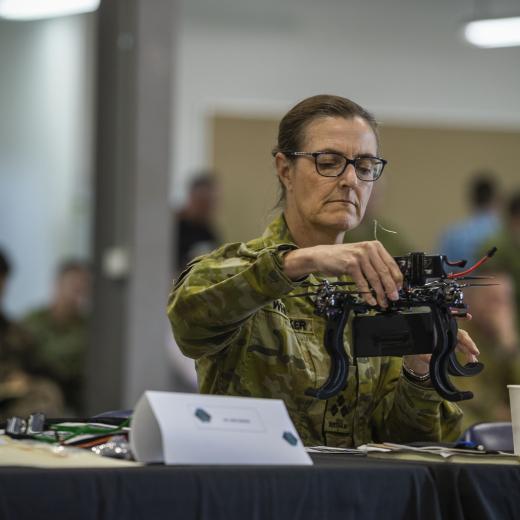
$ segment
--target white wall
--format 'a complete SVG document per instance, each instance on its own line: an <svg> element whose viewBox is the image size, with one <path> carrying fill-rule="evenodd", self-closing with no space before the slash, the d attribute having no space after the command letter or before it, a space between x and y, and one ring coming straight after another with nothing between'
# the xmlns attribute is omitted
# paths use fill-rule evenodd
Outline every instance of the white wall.
<svg viewBox="0 0 520 520"><path fill-rule="evenodd" d="M28 309L46 301L49 296L56 263L65 257L89 258L90 249L91 188L94 92L95 18L92 14L32 22L0 21L0 246L6 250L14 266L14 272L7 290L6 307L11 314L20 315Z"/></svg>
<svg viewBox="0 0 520 520"><path fill-rule="evenodd" d="M174 180L170 197L175 204L183 200L185 181L195 169L208 165L210 158L207 118L214 111L242 111L247 114L282 114L299 99L318 93L335 93L354 99L374 112L382 122L413 122L501 128L520 128L520 47L488 50L477 49L463 42L460 31L461 22L475 15L473 1L363 0L323 0L319 2L308 0L184 0L180 37L179 67L177 71L176 114L173 154ZM487 4L492 15L520 14L520 6L516 0L498 0Z"/></svg>

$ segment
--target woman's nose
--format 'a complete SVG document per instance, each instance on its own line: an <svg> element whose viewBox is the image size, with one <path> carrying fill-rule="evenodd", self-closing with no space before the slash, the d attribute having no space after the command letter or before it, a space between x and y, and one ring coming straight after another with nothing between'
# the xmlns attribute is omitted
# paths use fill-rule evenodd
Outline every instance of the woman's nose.
<svg viewBox="0 0 520 520"><path fill-rule="evenodd" d="M357 186L358 180L355 169L353 164L348 164L344 171L339 177L340 185L352 187L350 186Z"/></svg>

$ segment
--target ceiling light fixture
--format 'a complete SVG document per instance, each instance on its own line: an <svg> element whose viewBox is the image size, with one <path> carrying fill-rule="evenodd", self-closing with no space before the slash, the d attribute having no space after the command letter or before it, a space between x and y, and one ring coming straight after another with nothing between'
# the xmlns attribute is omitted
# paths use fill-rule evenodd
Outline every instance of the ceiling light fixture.
<svg viewBox="0 0 520 520"><path fill-rule="evenodd" d="M100 0L0 0L0 17L12 20L32 20L84 13L94 11L99 7Z"/></svg>
<svg viewBox="0 0 520 520"><path fill-rule="evenodd" d="M516 17L500 18L476 20L467 23L464 29L464 36L468 42L478 47L485 48L507 47L520 45L520 16Z"/></svg>

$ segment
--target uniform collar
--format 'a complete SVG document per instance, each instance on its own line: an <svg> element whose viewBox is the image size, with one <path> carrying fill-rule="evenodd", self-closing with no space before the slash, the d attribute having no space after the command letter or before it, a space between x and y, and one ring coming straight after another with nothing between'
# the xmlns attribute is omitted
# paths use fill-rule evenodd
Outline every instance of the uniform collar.
<svg viewBox="0 0 520 520"><path fill-rule="evenodd" d="M266 246L270 246L282 243L287 244L296 245L288 227L283 213L280 213L268 226L265 230L262 237Z"/></svg>

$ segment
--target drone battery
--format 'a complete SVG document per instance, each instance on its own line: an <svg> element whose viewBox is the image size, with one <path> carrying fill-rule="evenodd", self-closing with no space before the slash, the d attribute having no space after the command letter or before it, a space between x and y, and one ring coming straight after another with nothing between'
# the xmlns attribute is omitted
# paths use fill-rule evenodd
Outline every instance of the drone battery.
<svg viewBox="0 0 520 520"><path fill-rule="evenodd" d="M355 357L397 356L432 353L435 342L435 335L431 313L383 313L373 316L356 316L353 320L353 349Z"/></svg>

